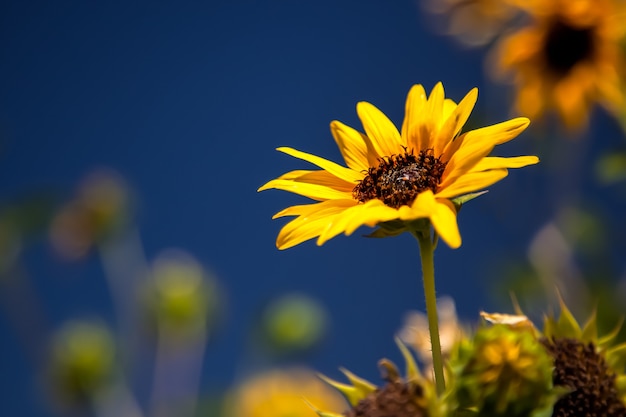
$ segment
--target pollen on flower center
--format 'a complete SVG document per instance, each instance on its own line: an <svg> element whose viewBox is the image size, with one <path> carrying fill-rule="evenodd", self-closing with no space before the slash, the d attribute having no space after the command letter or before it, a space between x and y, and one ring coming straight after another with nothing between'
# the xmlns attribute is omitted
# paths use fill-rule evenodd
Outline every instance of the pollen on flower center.
<svg viewBox="0 0 626 417"><path fill-rule="evenodd" d="M405 149L405 153L381 158L378 166L369 168L366 176L356 186L353 190L353 197L360 202L366 202L373 199L381 199L387 206L398 208L403 205L410 205L420 193L429 189L435 193L447 164L432 154L432 149L421 150L417 156Z"/></svg>
<svg viewBox="0 0 626 417"><path fill-rule="evenodd" d="M619 397L616 381L616 375L609 367L602 355L598 353L593 343L584 343L580 340L565 338L558 338L554 339L541 339L542 343L554 359L553 384L566 387L572 391L561 397L554 406L553 417L567 417L576 415L594 417L621 417L626 415L626 406Z"/></svg>
<svg viewBox="0 0 626 417"><path fill-rule="evenodd" d="M577 28L560 21L556 21L552 25L548 32L545 45L545 57L549 68L555 72L560 74L564 74L568 72L578 63L592 55L593 51L593 28Z"/></svg>

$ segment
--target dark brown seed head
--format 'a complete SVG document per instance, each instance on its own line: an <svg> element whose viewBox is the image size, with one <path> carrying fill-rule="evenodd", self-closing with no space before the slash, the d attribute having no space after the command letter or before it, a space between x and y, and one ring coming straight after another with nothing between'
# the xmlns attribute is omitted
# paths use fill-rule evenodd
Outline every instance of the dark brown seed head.
<svg viewBox="0 0 626 417"><path fill-rule="evenodd" d="M447 163L432 155L432 149L421 150L418 155L414 155L412 151L407 151L403 154L395 155L381 159L378 166L369 168L367 174L353 190L353 197L360 202L366 202L373 199L381 199L387 206L398 208L403 205L410 205L421 192L429 189L436 192Z"/></svg>
<svg viewBox="0 0 626 417"><path fill-rule="evenodd" d="M579 340L564 338L551 339L543 339L542 342L554 360L553 382L555 386L568 387L572 391L560 398L555 405L553 411L553 417L626 417L626 406L619 397L616 385L616 376L609 368L602 355L597 352L593 343L586 344Z"/></svg>
<svg viewBox="0 0 626 417"><path fill-rule="evenodd" d="M343 414L347 417L426 417L429 415L422 405L424 400L422 387L416 384L404 382L401 378L392 380L388 380L386 384L370 394L353 408Z"/></svg>

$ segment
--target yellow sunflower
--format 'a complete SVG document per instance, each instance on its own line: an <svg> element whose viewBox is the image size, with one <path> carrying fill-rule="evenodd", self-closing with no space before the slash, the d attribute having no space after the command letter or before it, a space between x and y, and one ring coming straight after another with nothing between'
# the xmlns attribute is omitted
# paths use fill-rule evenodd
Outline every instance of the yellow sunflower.
<svg viewBox="0 0 626 417"><path fill-rule="evenodd" d="M500 75L512 73L517 87L516 110L529 117L534 118L543 114L547 110L555 110L566 126L572 129L585 126L591 106L596 102L615 112L624 104L624 95L621 88L624 68L624 54L619 42L626 32L626 17L624 3L613 0L510 0L529 14L532 23L503 39L496 49L496 73Z"/></svg>
<svg viewBox="0 0 626 417"><path fill-rule="evenodd" d="M228 417L316 417L316 413L310 404L330 410L342 410L346 408L346 403L341 394L327 385L312 371L302 368L277 369L264 372L246 380L227 395L224 405L223 416Z"/></svg>
<svg viewBox="0 0 626 417"><path fill-rule="evenodd" d="M460 134L460 130L468 118L476 102L478 93L475 87L458 104L445 97L442 83L437 83L427 98L423 85L413 85L407 97L405 118L400 132L382 112L370 103L364 102L357 103L357 112L365 130L364 134L338 121L333 121L329 127L346 163L346 167L317 156L286 147L277 148L282 152L318 166L322 170L298 170L289 172L263 185L258 191L274 188L289 191L318 201L317 203L293 206L277 213L274 217L298 216L280 230L276 244L279 249L285 249L317 237L317 244L321 245L340 233L351 234L362 225L385 227L388 235L423 228L423 219L430 220L437 234L453 249L462 245L456 219L457 209L452 199L483 189L506 177L509 168L518 168L539 162L536 156L522 156L506 158L487 156L496 145L504 143L516 137L529 125L529 119L519 118Z"/></svg>

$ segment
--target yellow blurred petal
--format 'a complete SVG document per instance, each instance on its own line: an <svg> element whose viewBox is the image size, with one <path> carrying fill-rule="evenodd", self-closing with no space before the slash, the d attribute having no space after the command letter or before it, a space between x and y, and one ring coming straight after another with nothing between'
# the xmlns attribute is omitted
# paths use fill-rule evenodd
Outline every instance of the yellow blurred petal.
<svg viewBox="0 0 626 417"><path fill-rule="evenodd" d="M499 49L500 65L504 67L509 67L523 61L528 59L538 52L543 43L542 41L543 33L534 28L529 29L523 29L503 40Z"/></svg>
<svg viewBox="0 0 626 417"><path fill-rule="evenodd" d="M338 121L333 121L330 125L331 132L348 167L358 172L365 171L369 168L368 151L366 143L366 139L362 133ZM374 157L372 163L377 163Z"/></svg>
<svg viewBox="0 0 626 417"><path fill-rule="evenodd" d="M508 169L494 169L480 172L472 172L464 175L459 178L447 188L443 189L436 194L437 198L447 199L452 198L483 189L499 181L508 175Z"/></svg>
<svg viewBox="0 0 626 417"><path fill-rule="evenodd" d="M471 170L473 172L483 171L492 169L507 168L519 168L530 165L536 164L539 162L539 158L535 156L520 156L516 157L485 157L474 166Z"/></svg>
<svg viewBox="0 0 626 417"><path fill-rule="evenodd" d="M379 157L389 156L400 153L403 145L406 145L400 135L394 124L388 119L386 115L373 105L367 102L359 102L357 105L357 112L366 133Z"/></svg>
<svg viewBox="0 0 626 417"><path fill-rule="evenodd" d="M355 183L363 178L363 174L330 161L323 158L287 147L281 147L276 149L284 153L299 159L302 159L315 165L335 176L346 181Z"/></svg>

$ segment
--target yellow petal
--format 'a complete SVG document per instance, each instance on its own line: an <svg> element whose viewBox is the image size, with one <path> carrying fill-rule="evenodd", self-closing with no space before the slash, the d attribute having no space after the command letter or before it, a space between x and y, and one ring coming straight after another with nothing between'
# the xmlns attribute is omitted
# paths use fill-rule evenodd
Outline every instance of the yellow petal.
<svg viewBox="0 0 626 417"><path fill-rule="evenodd" d="M288 216L302 216L306 217L315 212L330 207L341 207L348 208L356 204L356 201L351 199L344 199L342 200L332 200L316 203L299 205L291 206L275 214L272 219Z"/></svg>
<svg viewBox="0 0 626 417"><path fill-rule="evenodd" d="M460 177L450 185L438 192L437 191L436 197L442 199L447 199L452 198L483 189L499 181L508 175L508 169L493 169L485 171L468 173Z"/></svg>
<svg viewBox="0 0 626 417"><path fill-rule="evenodd" d="M424 114L422 117L431 125L430 139L427 145L428 148L434 147L434 136L443 122L442 118L445 95L444 89L442 83L438 82L434 87L429 95Z"/></svg>
<svg viewBox="0 0 626 417"><path fill-rule="evenodd" d="M435 229L441 238L452 248L458 248L461 244L461 238L456 219L456 211L452 203L444 199L440 200L435 198L432 191L428 190L420 193L412 205L416 218L429 217Z"/></svg>
<svg viewBox="0 0 626 417"><path fill-rule="evenodd" d="M341 191L324 185L314 184L290 180L277 179L270 181L258 189L259 192L268 189L279 189L301 195L318 201L342 199L348 199L352 198L351 192Z"/></svg>
<svg viewBox="0 0 626 417"><path fill-rule="evenodd" d="M355 184L339 178L326 171L320 170L295 170L284 174L274 180L289 180L297 182L308 183L327 186L336 190L351 193L355 186ZM259 188L258 191L262 191L273 187L268 187L268 183Z"/></svg>
<svg viewBox="0 0 626 417"><path fill-rule="evenodd" d="M307 215L301 215L285 225L279 233L276 243L277 248L281 250L289 248L316 237L326 228L329 222L332 222L334 216L339 215L345 211L347 200L339 201L329 201L325 203L315 204L319 210L307 213ZM353 199L352 204L358 204Z"/></svg>
<svg viewBox="0 0 626 417"><path fill-rule="evenodd" d="M452 100L448 98L445 98L444 101L442 115L442 121L444 121L448 119L457 106L457 103Z"/></svg>
<svg viewBox="0 0 626 417"><path fill-rule="evenodd" d="M398 154L403 150L401 146L406 145L403 141L395 125L377 108L373 105L367 102L359 102L357 105L357 112L367 135L371 142L379 157L390 156L394 154Z"/></svg>
<svg viewBox="0 0 626 417"><path fill-rule="evenodd" d="M349 182L356 183L363 178L363 174L317 156L303 152L287 147L279 147L277 150L299 159L301 159L311 163L319 167L337 177L345 180Z"/></svg>
<svg viewBox="0 0 626 417"><path fill-rule="evenodd" d="M528 118L517 118L494 125L470 131L465 133L449 144L444 153L443 160L448 162L442 178L440 189L444 189L454 182L457 178L466 173L476 165L479 161L490 153L494 146L508 141L514 138L518 135L528 126L529 122Z"/></svg>
<svg viewBox="0 0 626 417"><path fill-rule="evenodd" d="M530 165L536 164L539 162L539 158L535 156L520 156L516 157L486 157L479 161L471 170L473 172L483 171L492 169L505 168L519 168Z"/></svg>
<svg viewBox="0 0 626 417"><path fill-rule="evenodd" d="M422 85L414 85L409 92L406 100L405 111L405 115L402 128L402 136L409 150L413 150L417 153L420 149L425 149L428 142L428 136L425 136L424 144L422 142L421 123L419 123L423 115L423 110L427 100L425 91Z"/></svg>
<svg viewBox="0 0 626 417"><path fill-rule="evenodd" d="M339 215L335 216L328 224L326 229L320 235L317 244L321 245L330 239L343 232L348 236L361 226L366 225L372 227L382 222L392 220L398 218L397 210L387 206L379 200L374 199L362 204L355 205L354 207L349 208Z"/></svg>
<svg viewBox="0 0 626 417"><path fill-rule="evenodd" d="M433 215L431 215L431 221L435 230L442 239L445 242L453 249L460 247L462 242L461 236L458 228L456 211L452 204L447 199L442 201L438 201L437 209Z"/></svg>
<svg viewBox="0 0 626 417"><path fill-rule="evenodd" d="M446 145L455 138L468 119L475 105L478 95L478 88L473 88L461 101L454 109L445 122L439 131L434 150L434 155L438 156L442 155Z"/></svg>
<svg viewBox="0 0 626 417"><path fill-rule="evenodd" d="M366 171L369 167L368 154L366 140L362 133L338 121L333 121L330 125L331 132L348 167L356 171ZM372 162L376 163L375 156Z"/></svg>

